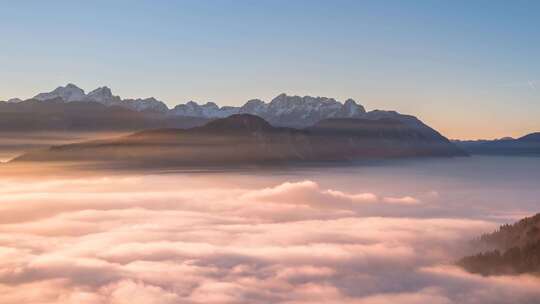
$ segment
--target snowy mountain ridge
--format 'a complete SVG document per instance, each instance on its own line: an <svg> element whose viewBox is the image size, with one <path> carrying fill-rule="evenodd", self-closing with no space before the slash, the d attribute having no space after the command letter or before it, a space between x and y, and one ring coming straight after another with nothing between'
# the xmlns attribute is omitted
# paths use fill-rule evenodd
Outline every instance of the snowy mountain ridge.
<svg viewBox="0 0 540 304"><path fill-rule="evenodd" d="M216 103L210 102L199 104L193 101L177 105L171 109L163 102L154 98L123 99L112 93L111 89L105 86L96 89L86 94L84 90L71 83L65 86L61 86L50 92L37 94L33 99L41 101L59 99L65 102L94 102L109 106L119 106L140 112L146 111L155 112L169 116L192 117L210 119L222 118L237 114L252 114L263 118L275 126L300 127L310 126L323 119L336 118L362 118L367 119L396 118L414 124L422 123L412 116L403 115L392 111L382 111L378 110L367 112L364 107L352 99L348 99L343 103L333 98L305 96L292 96L284 94L280 94L269 102L265 102L259 99L248 100L244 105L239 107L227 106L219 107ZM15 102L20 99L10 99L10 102Z"/></svg>

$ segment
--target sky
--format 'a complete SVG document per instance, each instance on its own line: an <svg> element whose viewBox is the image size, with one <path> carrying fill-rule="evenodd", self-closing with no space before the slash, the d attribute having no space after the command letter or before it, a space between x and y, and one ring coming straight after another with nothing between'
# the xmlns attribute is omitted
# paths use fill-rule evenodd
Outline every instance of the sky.
<svg viewBox="0 0 540 304"><path fill-rule="evenodd" d="M16 97L26 98L68 83L74 83L88 91L103 85L111 87L114 93L125 98L154 96L171 106L191 100L202 102L213 101L220 105L240 105L253 97L269 101L279 93L332 97L342 100L351 97L369 109L396 110L400 112L415 115L450 138L472 139L511 136L517 137L540 129L540 1L307 1L261 0L165 1L102 1L0 1L0 100Z"/></svg>

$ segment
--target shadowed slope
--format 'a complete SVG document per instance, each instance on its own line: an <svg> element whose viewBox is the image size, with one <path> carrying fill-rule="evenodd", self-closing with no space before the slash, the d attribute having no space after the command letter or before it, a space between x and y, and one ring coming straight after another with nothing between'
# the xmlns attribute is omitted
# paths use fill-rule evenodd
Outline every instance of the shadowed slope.
<svg viewBox="0 0 540 304"><path fill-rule="evenodd" d="M287 128L277 128L272 126L262 118L247 114L240 114L213 121L203 126L185 130L175 129L166 129L145 131L117 139L51 147L47 150L30 153L18 157L15 161L88 161L127 162L147 166L222 166L242 164L260 164L281 162L334 161L353 160L367 158L409 157L418 156L451 156L465 154L442 136L428 136L423 132L400 121L388 119L379 120L345 119L334 119L321 122L310 128L302 130Z"/></svg>

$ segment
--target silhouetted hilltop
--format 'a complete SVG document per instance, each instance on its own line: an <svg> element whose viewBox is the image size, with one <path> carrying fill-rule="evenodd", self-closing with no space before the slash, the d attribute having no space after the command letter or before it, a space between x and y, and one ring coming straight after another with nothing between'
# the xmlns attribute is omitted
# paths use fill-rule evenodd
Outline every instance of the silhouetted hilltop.
<svg viewBox="0 0 540 304"><path fill-rule="evenodd" d="M272 127L268 122L258 116L246 114L236 114L232 115L225 119L220 119L212 121L203 126L198 129L198 131L215 132L213 133L226 132L268 132L278 128Z"/></svg>
<svg viewBox="0 0 540 304"><path fill-rule="evenodd" d="M499 155L540 155L540 132L539 132L526 135L517 139L510 138L506 138L495 140L462 141L455 141L456 144L463 149L472 154Z"/></svg>
<svg viewBox="0 0 540 304"><path fill-rule="evenodd" d="M518 141L523 142L529 142L540 143L540 132L536 132L524 136L518 139Z"/></svg>
<svg viewBox="0 0 540 304"><path fill-rule="evenodd" d="M313 127L302 130L290 128L278 128L272 126L262 118L248 114L239 114L210 122L203 126L187 129L168 129L145 131L117 139L51 147L50 149L24 154L14 161L82 161L127 162L147 166L224 166L242 164L253 164L355 160L369 158L385 158L431 156L460 156L466 154L442 136L426 136L423 132L400 121L384 119L377 121L348 119L344 120L336 119L321 122Z"/></svg>
<svg viewBox="0 0 540 304"><path fill-rule="evenodd" d="M336 133L336 135L353 135L359 137L364 137L406 140L421 141L437 141L449 143L447 139L439 133L417 120L413 123L396 118L364 119L357 119L346 118L342 119L325 119L306 129L319 133Z"/></svg>

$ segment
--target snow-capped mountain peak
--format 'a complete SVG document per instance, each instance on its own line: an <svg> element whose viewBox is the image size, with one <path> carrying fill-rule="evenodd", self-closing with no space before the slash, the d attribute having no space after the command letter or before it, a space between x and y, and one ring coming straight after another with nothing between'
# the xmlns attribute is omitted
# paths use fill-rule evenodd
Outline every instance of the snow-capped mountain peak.
<svg viewBox="0 0 540 304"><path fill-rule="evenodd" d="M299 127L307 127L327 118L351 118L378 119L385 118L398 119L413 125L419 125L418 120L412 116L403 115L393 111L381 111L377 110L366 113L365 108L352 99L348 99L343 103L333 98L289 95L284 93L280 94L267 103L259 99L250 100L240 107L228 106L221 107L212 101L202 104L192 101L178 105L170 110L165 103L153 97L132 99L123 99L113 94L112 90L106 86L100 87L87 94L80 88L73 84L67 84L66 86L57 88L51 92L38 94L33 98L41 101L52 99L60 99L66 102L79 101L100 103L107 106L121 106L136 111L148 111L165 114L172 116L185 116L210 119L223 118L235 114L250 114L259 116L276 126Z"/></svg>
<svg viewBox="0 0 540 304"><path fill-rule="evenodd" d="M46 93L40 93L33 98L42 101L58 98L60 98L66 102L78 101L82 101L86 98L85 91L73 84L69 83L64 87L61 86L50 92Z"/></svg>
<svg viewBox="0 0 540 304"><path fill-rule="evenodd" d="M263 101L259 99L252 99L248 101L239 109L239 113L244 113L258 115L265 112L268 105Z"/></svg>
<svg viewBox="0 0 540 304"><path fill-rule="evenodd" d="M121 98L118 96L114 96L112 93L111 89L105 86L96 89L90 92L86 97L87 100L90 101L101 103L105 105L113 105L118 103L121 102Z"/></svg>
<svg viewBox="0 0 540 304"><path fill-rule="evenodd" d="M348 99L344 104L332 98L323 97L301 96L292 96L282 93L274 98L268 103L258 100L252 100L247 102L244 106L239 109L240 113L246 113L260 116L275 125L298 127L302 127L311 125L323 119L330 118L351 118L360 117L365 114L365 110L363 106L359 105L352 99Z"/></svg>
<svg viewBox="0 0 540 304"><path fill-rule="evenodd" d="M109 87L105 86L96 89L87 94L81 89L75 85L70 83L63 87L59 87L52 91L47 93L41 93L35 96L34 99L42 101L59 98L65 102L72 102L76 101L83 102L96 102L108 106L120 106L137 111L152 111L164 113L168 112L169 110L166 104L152 97L143 99L122 99L118 96L114 95Z"/></svg>
<svg viewBox="0 0 540 304"><path fill-rule="evenodd" d="M7 99L7 103L18 103L23 101L19 98L12 98L8 100Z"/></svg>
<svg viewBox="0 0 540 304"><path fill-rule="evenodd" d="M99 98L101 99L110 98L113 96L112 92L110 88L106 86L102 86L104 87L99 87L92 91L88 93L87 97L93 97L97 99Z"/></svg>
<svg viewBox="0 0 540 304"><path fill-rule="evenodd" d="M160 101L153 97L142 99L141 98L135 99L124 99L117 105L126 107L136 111L149 111L163 113L168 113L169 109L166 104Z"/></svg>
<svg viewBox="0 0 540 304"><path fill-rule="evenodd" d="M204 115L203 110L203 106L201 106L197 103L193 101L189 101L189 102L175 106L171 111L172 111L172 115L180 116L199 117L209 117L208 115Z"/></svg>
<svg viewBox="0 0 540 304"><path fill-rule="evenodd" d="M349 116L353 117L357 115L361 115L366 113L365 108L361 105L357 104L355 100L348 98L345 102L343 108L345 112Z"/></svg>

